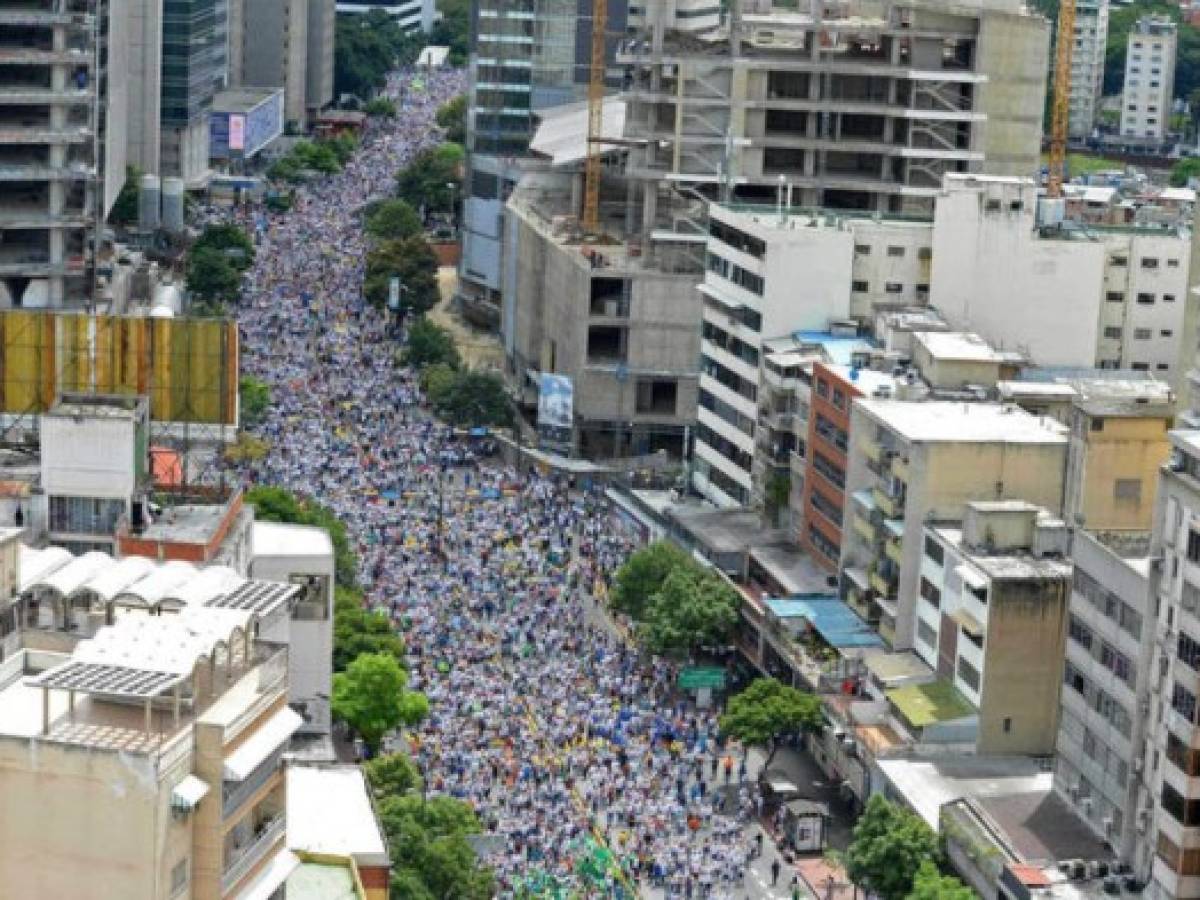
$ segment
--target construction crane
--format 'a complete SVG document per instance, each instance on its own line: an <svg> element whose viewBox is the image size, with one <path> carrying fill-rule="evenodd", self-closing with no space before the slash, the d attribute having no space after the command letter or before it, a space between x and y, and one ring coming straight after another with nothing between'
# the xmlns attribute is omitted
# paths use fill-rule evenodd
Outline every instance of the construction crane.
<svg viewBox="0 0 1200 900"><path fill-rule="evenodd" d="M606 63L606 40L608 11L607 0L593 0L592 9L591 53L588 88L588 119L585 173L584 203L581 227L586 234L598 232L599 208L599 197L602 161L600 142L602 137Z"/></svg>
<svg viewBox="0 0 1200 900"><path fill-rule="evenodd" d="M1052 198L1061 198L1065 167L1070 105L1070 80L1073 50L1075 41L1074 30L1076 15L1076 0L1060 0L1052 100L1052 115L1049 154L1047 195Z"/></svg>

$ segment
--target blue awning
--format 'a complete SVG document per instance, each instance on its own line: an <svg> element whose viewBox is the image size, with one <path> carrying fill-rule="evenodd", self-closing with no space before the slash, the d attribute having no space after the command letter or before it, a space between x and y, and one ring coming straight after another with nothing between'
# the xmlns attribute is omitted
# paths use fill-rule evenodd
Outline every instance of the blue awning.
<svg viewBox="0 0 1200 900"><path fill-rule="evenodd" d="M836 648L865 648L886 646L878 634L852 609L835 595L807 594L783 598L765 598L766 604L773 614L782 619L804 618L829 646Z"/></svg>

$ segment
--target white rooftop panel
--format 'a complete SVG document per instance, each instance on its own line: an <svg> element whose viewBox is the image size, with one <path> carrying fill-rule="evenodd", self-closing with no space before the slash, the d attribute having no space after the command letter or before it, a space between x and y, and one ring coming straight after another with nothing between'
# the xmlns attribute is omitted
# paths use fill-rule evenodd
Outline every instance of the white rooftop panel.
<svg viewBox="0 0 1200 900"><path fill-rule="evenodd" d="M109 554L98 551L92 551L74 559L73 561L49 574L44 578L30 585L30 587L43 587L54 590L64 596L68 596L102 572L115 564L113 559Z"/></svg>
<svg viewBox="0 0 1200 900"><path fill-rule="evenodd" d="M51 574L71 563L75 557L64 548L51 546L41 549L36 549L20 543L18 550L19 579L18 591L22 593L32 588Z"/></svg>
<svg viewBox="0 0 1200 900"><path fill-rule="evenodd" d="M360 769L352 766L310 766L292 765L287 768L287 809L288 847L294 851L339 856L353 856L358 863L387 862L387 849L374 816L365 780Z"/></svg>
<svg viewBox="0 0 1200 900"><path fill-rule="evenodd" d="M132 556L122 559L99 573L79 589L93 592L107 600L111 600L130 585L136 582L155 569L155 563L146 557Z"/></svg>

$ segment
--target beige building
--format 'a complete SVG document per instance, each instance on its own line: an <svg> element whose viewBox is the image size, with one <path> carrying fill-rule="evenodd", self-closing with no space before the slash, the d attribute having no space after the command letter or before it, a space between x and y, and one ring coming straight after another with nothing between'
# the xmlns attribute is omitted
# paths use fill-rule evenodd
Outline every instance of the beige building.
<svg viewBox="0 0 1200 900"><path fill-rule="evenodd" d="M928 526L924 529L914 651L974 709L975 751L981 754L1052 754L1055 745L1071 567L1065 559L1068 540L1066 524L1035 505L1018 501L975 501L966 505L960 526Z"/></svg>
<svg viewBox="0 0 1200 900"><path fill-rule="evenodd" d="M841 567L847 599L896 650L913 648L924 526L928 521L959 521L964 504L973 500L1023 499L1056 514L1060 513L1068 441L1061 424L1000 404L938 401L857 400L851 416Z"/></svg>
<svg viewBox="0 0 1200 900"><path fill-rule="evenodd" d="M1074 525L1092 530L1124 530L1147 531L1152 525L1159 469L1168 458L1170 450L1168 431L1173 421L1174 405L1170 400L1152 402L1145 398L1107 399L1076 399L1072 408L1070 442L1065 490L1064 517Z"/></svg>

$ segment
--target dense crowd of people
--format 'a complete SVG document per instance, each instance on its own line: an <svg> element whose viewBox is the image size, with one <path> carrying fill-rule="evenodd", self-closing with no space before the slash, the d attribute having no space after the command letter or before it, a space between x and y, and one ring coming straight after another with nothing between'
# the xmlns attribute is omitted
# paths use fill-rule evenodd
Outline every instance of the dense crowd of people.
<svg viewBox="0 0 1200 900"><path fill-rule="evenodd" d="M458 797L474 806L486 832L502 837L503 850L490 857L501 896L515 896L532 882L630 895L741 898L747 863L756 848L744 826L754 804L738 777L741 754L719 742L715 715L677 700L671 667L645 661L619 638L593 596L595 583L608 579L629 548L601 497L536 472L520 473L472 457L467 437L433 421L423 409L416 373L397 363L395 342L387 338L386 313L366 305L362 295L364 241L358 207L391 191L396 171L439 138L435 110L465 88L461 72L407 72L394 74L387 91L398 100L399 120L371 124L361 147L342 172L298 188L294 210L279 215L243 214L260 244L239 310L245 371L269 383L273 406L256 432L271 443L268 454L242 471L250 482L285 487L330 506L348 527L367 603L387 613L407 640L412 687L428 694L432 714L407 740L432 792ZM588 857L601 859L598 876L587 874Z"/></svg>

